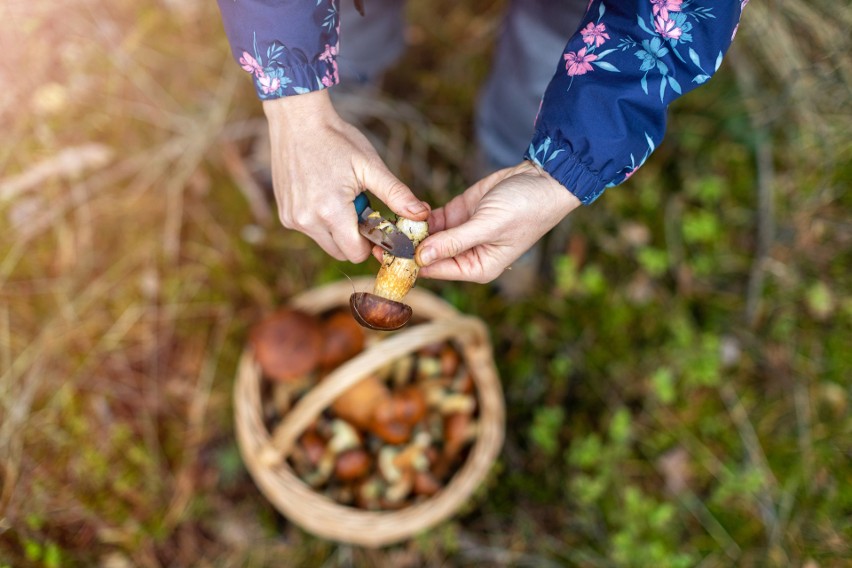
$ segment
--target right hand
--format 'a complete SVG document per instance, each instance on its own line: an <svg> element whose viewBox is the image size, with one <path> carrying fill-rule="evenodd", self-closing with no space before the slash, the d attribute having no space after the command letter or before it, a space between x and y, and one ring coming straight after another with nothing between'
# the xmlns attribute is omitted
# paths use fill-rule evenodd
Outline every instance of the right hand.
<svg viewBox="0 0 852 568"><path fill-rule="evenodd" d="M430 211L429 206L415 197L411 190L391 173L363 134L336 113L326 90L265 101L263 107L269 123L271 144L273 184L281 223L287 228L297 230L309 236L325 251L334 258L359 263L370 255L371 245L358 231L353 199L367 189L398 215L420 221L427 220Z"/></svg>

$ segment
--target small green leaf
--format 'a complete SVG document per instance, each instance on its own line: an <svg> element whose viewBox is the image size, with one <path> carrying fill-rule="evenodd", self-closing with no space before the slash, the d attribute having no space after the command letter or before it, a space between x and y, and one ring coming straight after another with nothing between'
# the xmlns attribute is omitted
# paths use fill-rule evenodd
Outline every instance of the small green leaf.
<svg viewBox="0 0 852 568"><path fill-rule="evenodd" d="M639 250L638 257L638 262L651 276L656 277L662 276L668 269L669 263L667 251L651 247L645 247Z"/></svg>
<svg viewBox="0 0 852 568"><path fill-rule="evenodd" d="M533 422L529 430L529 436L534 445L538 447L545 455L550 456L555 455L559 447L559 433L563 424L564 418L564 409L561 407L541 407L536 410Z"/></svg>
<svg viewBox="0 0 852 568"><path fill-rule="evenodd" d="M625 408L623 407L618 409L611 420L609 433L612 440L619 444L623 444L630 440L631 432L631 419L630 412Z"/></svg>
<svg viewBox="0 0 852 568"><path fill-rule="evenodd" d="M674 375L669 368L662 367L656 370L651 377L651 383L654 394L663 404L670 404L674 401L676 396Z"/></svg>
<svg viewBox="0 0 852 568"><path fill-rule="evenodd" d="M817 319L823 320L829 317L834 310L835 303L833 295L829 287L825 282L819 281L809 287L805 295L806 303L809 310Z"/></svg>

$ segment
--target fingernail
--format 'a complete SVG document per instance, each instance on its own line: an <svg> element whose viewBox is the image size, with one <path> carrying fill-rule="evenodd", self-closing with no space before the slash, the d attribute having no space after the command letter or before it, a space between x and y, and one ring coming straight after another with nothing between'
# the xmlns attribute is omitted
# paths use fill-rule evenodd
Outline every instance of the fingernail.
<svg viewBox="0 0 852 568"><path fill-rule="evenodd" d="M412 205L407 208L407 210L412 216L416 216L421 215L424 213L428 213L429 209L423 202L419 202L415 205Z"/></svg>
<svg viewBox="0 0 852 568"><path fill-rule="evenodd" d="M430 264L436 260L437 256L436 251L432 248L426 248L419 251L419 258L421 266L426 266Z"/></svg>

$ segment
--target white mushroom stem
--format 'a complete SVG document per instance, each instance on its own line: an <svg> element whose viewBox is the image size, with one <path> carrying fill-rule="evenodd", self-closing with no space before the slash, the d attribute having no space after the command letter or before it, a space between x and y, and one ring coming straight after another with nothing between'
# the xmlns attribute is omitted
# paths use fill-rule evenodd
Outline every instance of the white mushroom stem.
<svg viewBox="0 0 852 568"><path fill-rule="evenodd" d="M333 455L337 455L347 450L360 447L361 443L360 437L354 427L345 421L341 420L334 420L331 425L332 431L332 436L328 443L327 452Z"/></svg>
<svg viewBox="0 0 852 568"><path fill-rule="evenodd" d="M378 296L400 302L414 285L419 271L419 267L414 259L409 259L397 257L385 251L383 255L382 265L378 273L373 293ZM415 247L428 236L428 223L415 221L400 217L396 225L412 242Z"/></svg>

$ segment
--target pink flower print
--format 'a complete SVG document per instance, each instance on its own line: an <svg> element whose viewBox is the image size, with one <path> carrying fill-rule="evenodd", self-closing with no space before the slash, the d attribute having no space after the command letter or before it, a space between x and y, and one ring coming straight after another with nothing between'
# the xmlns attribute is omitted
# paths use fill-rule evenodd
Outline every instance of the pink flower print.
<svg viewBox="0 0 852 568"><path fill-rule="evenodd" d="M655 29L663 38L676 40L680 38L682 34L682 29L676 26L673 20L663 18L660 14L655 19Z"/></svg>
<svg viewBox="0 0 852 568"><path fill-rule="evenodd" d="M607 40L611 38L606 32L606 28L604 24L596 24L589 22L585 28L581 32L584 42L589 45L594 44L595 47L599 47Z"/></svg>
<svg viewBox="0 0 852 568"><path fill-rule="evenodd" d="M270 94L276 92L280 88L281 84L280 79L276 77L266 76L268 75L263 75L258 77L258 83L261 89L264 94Z"/></svg>
<svg viewBox="0 0 852 568"><path fill-rule="evenodd" d="M333 46L326 44L323 52L319 55L319 60L329 62L333 61L338 53L338 46L336 45Z"/></svg>
<svg viewBox="0 0 852 568"><path fill-rule="evenodd" d="M254 57L252 57L249 53L244 51L242 55L239 59L239 62L242 68L246 71L252 73L258 77L263 77L264 75L263 69Z"/></svg>
<svg viewBox="0 0 852 568"><path fill-rule="evenodd" d="M669 17L668 11L673 11L677 12L681 11L682 0L650 0L653 7L653 14L656 15L662 16L663 19L668 19Z"/></svg>
<svg viewBox="0 0 852 568"><path fill-rule="evenodd" d="M568 76L582 75L589 71L592 71L593 69L590 63L598 58L593 54L586 54L587 50L585 46L577 52L567 52L564 56Z"/></svg>
<svg viewBox="0 0 852 568"><path fill-rule="evenodd" d="M639 170L640 166L636 166L626 174L624 180L622 180L622 184L625 180L626 181L629 179Z"/></svg>

